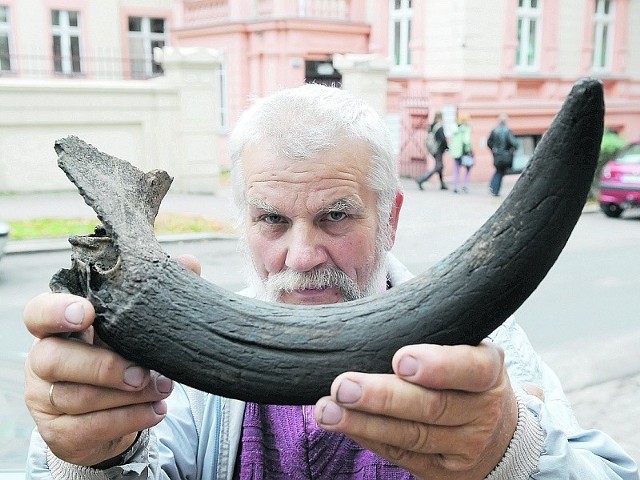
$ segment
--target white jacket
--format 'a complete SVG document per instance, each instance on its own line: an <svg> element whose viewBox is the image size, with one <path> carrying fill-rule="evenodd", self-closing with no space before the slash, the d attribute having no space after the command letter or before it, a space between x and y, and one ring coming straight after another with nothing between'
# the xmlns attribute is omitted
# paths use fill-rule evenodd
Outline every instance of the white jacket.
<svg viewBox="0 0 640 480"><path fill-rule="evenodd" d="M488 337L504 349L506 367L519 404L518 426L505 456L487 479L613 479L638 480L638 470L632 459L608 436L596 430L585 431L579 427L557 377L535 352L526 335L512 317ZM27 478L35 480L85 480L165 479L232 480L240 440L245 402L220 397L177 384L168 400L168 415L160 424L142 433L127 455L125 465L99 470L68 464L55 457L34 430L28 460ZM392 286L412 278L412 274L389 254L389 278ZM544 392L544 401L526 393L522 387L527 384L540 386ZM240 293L251 296L249 290Z"/></svg>

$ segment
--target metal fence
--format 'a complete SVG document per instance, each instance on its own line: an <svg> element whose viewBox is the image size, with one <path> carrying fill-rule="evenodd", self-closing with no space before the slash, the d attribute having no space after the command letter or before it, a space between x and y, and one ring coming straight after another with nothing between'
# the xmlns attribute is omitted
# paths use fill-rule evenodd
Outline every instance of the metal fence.
<svg viewBox="0 0 640 480"><path fill-rule="evenodd" d="M428 102L425 97L405 97L401 99L400 126L400 144L398 162L399 174L403 177L416 177L422 174L426 169L427 163L430 158L425 147L426 134L428 126L429 111Z"/></svg>
<svg viewBox="0 0 640 480"><path fill-rule="evenodd" d="M353 12L352 0L289 0L284 2L275 0L257 0L246 14L254 18L261 19L279 17L318 18L327 20L350 21L365 21L361 12ZM231 0L184 0L184 17L185 25L192 25L228 19L232 13Z"/></svg>
<svg viewBox="0 0 640 480"><path fill-rule="evenodd" d="M115 55L91 56L78 56L71 59L67 62L63 62L61 58L52 55L38 54L16 54L2 57L0 72L0 78L37 79L48 79L69 78L80 79L84 78L98 80L117 80L130 79L135 80L146 79L162 75L163 71L160 65L146 58L123 57Z"/></svg>

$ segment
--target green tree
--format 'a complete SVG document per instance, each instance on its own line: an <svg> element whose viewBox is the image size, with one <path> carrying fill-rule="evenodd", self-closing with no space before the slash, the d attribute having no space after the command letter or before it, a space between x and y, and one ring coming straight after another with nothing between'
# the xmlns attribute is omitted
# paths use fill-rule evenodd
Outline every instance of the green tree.
<svg viewBox="0 0 640 480"><path fill-rule="evenodd" d="M597 198L599 189L600 176L602 169L606 163L616 157L619 152L627 145L627 141L615 130L611 128L606 128L603 134L598 161L590 194L590 199L594 199Z"/></svg>

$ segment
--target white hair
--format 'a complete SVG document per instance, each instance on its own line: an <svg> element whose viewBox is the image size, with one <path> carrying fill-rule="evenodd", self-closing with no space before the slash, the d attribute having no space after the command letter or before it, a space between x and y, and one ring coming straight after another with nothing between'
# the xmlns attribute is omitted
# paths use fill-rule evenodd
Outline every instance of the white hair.
<svg viewBox="0 0 640 480"><path fill-rule="evenodd" d="M342 140L356 139L365 143L370 152L371 166L368 180L370 188L377 194L377 202L379 233L386 240L385 250L389 249L389 221L395 202L395 196L401 188L397 173L396 164L389 132L383 121L374 109L362 100L341 89L317 84L306 84L295 88L286 89L257 100L240 117L230 137L231 176L235 202L240 224L244 221L246 187L241 160L244 149L251 145L258 145L284 158L303 161L318 153L334 147Z"/></svg>

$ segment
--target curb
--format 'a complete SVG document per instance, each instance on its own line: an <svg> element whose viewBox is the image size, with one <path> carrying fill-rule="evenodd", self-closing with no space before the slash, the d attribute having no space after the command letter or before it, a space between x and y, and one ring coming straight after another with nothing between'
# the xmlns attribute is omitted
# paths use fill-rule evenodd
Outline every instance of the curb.
<svg viewBox="0 0 640 480"><path fill-rule="evenodd" d="M582 212L583 214L587 214L598 213L600 210L599 206L596 204L588 204L590 205L585 205Z"/></svg>
<svg viewBox="0 0 640 480"><path fill-rule="evenodd" d="M51 251L57 251L72 250L67 238L57 238L55 239L17 240L11 240L7 243L4 253L6 255L16 254L39 253ZM238 236L234 234L214 233L189 233L185 234L158 235L157 238L160 243L172 243L215 240L236 240Z"/></svg>

